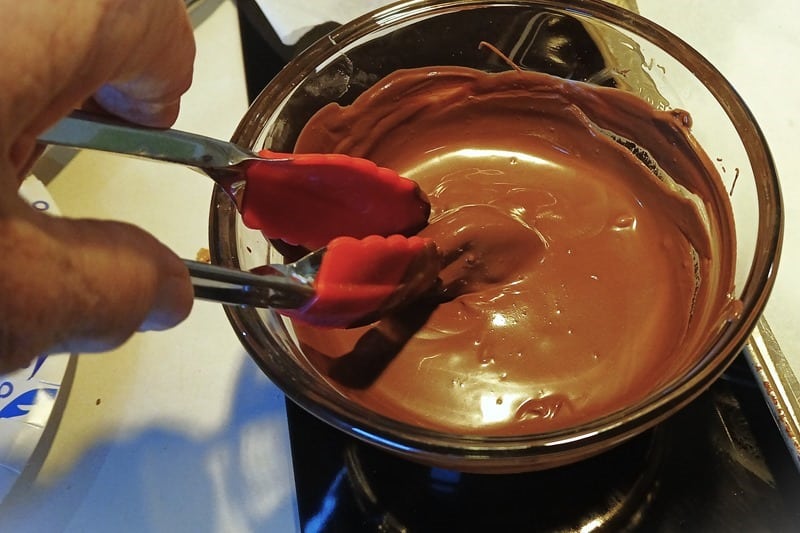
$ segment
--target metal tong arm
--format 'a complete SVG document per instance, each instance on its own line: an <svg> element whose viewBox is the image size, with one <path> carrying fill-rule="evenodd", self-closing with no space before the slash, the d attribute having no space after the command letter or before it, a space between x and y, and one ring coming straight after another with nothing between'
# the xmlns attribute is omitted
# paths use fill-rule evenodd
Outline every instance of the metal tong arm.
<svg viewBox="0 0 800 533"><path fill-rule="evenodd" d="M273 270L277 273L263 275L185 259L184 262L189 270L196 298L220 302L225 304L242 305L264 308L291 309L298 308L309 302L315 295L314 289L309 285L291 277L282 275L279 270Z"/></svg>
<svg viewBox="0 0 800 533"><path fill-rule="evenodd" d="M224 170L256 157L255 155L231 143L200 135L171 129L161 129L144 127L80 111L74 111L38 137L39 141L52 144L110 152L181 164L197 168Z"/></svg>

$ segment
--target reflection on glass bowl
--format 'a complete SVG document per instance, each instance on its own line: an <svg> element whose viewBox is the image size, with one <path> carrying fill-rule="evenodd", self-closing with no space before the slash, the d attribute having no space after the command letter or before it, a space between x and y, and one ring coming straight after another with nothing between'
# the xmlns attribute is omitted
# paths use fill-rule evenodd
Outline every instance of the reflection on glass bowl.
<svg viewBox="0 0 800 533"><path fill-rule="evenodd" d="M497 473L542 469L577 461L608 449L653 426L696 397L720 375L741 349L763 308L772 285L780 244L782 225L779 187L767 146L743 101L710 64L672 34L635 15L603 2L583 2L578 9L571 2L543 1L489 2L485 1L398 3L348 23L310 47L284 69L258 97L242 121L232 140L254 149L293 150L304 124L328 102L350 105L357 96L397 69L452 64L496 73L510 67L503 58L475 46L480 40L495 44L518 67L568 79L612 87L636 94L660 110L687 109L694 119L692 133L711 158L737 170L721 175L736 228L733 300L741 303L737 315L709 335L700 349L688 354L679 372L653 382L649 393L625 406L571 426L527 434L483 436L421 424L374 410L369 403L359 402L316 367L299 341L292 325L273 312L243 308L227 308L228 315L244 346L267 374L293 401L328 423L357 438L415 461L460 470ZM225 194L218 191L211 206L210 237L213 262L245 269L280 260L280 252L257 232L246 229Z"/></svg>

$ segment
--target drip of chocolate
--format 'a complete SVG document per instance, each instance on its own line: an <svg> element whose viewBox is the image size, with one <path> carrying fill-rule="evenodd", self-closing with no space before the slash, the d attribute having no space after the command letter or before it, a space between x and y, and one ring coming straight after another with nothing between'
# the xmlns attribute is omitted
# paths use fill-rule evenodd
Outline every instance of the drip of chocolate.
<svg viewBox="0 0 800 533"><path fill-rule="evenodd" d="M436 67L397 71L345 107L332 104L321 110L301 132L297 152L337 152L370 159L418 182L431 201L430 225L419 234L434 239L445 259L438 301L424 300L401 314L355 331L334 331L294 325L309 360L343 394L377 412L416 425L465 434L506 435L538 433L580 425L635 404L694 365L732 315L731 294L735 253L732 216L724 188L711 162L690 134L691 121L687 113L658 111L629 93L529 72L486 73L461 67Z"/></svg>

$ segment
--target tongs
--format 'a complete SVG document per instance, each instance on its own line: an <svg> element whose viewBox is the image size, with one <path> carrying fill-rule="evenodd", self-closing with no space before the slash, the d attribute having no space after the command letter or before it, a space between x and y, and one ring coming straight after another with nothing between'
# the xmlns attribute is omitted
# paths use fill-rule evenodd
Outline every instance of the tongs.
<svg viewBox="0 0 800 533"><path fill-rule="evenodd" d="M285 264L263 265L251 271L246 271L185 259L184 262L189 271L196 298L227 304L249 306L260 308L272 308L277 310L298 309L310 303L316 294L313 284L325 252L324 248L308 254L296 262Z"/></svg>
<svg viewBox="0 0 800 533"><path fill-rule="evenodd" d="M333 240L325 247L309 254L292 263L264 265L247 272L194 261L185 261L191 275L196 297L230 304L272 308L286 316L319 326L348 328L368 324L394 311L436 287L441 264L441 255L432 240L414 236L407 238L395 235L390 237L371 236L361 239L342 237Z"/></svg>
<svg viewBox="0 0 800 533"><path fill-rule="evenodd" d="M261 231L266 237L313 250L324 246L335 237L346 235L358 238L373 234L388 235L394 234L413 235L427 224L430 204L415 182L365 159L340 154L280 153L264 150L254 153L233 143L179 130L147 128L79 111L75 111L38 136L39 142L110 152L187 166L211 178L231 197L247 227Z"/></svg>
<svg viewBox="0 0 800 533"><path fill-rule="evenodd" d="M438 275L439 261L435 245L408 236L427 224L430 205L416 183L366 160L339 154L279 154L263 151L256 155L231 143L186 132L145 128L76 111L39 136L41 142L110 152L187 165L210 177L231 196L245 224L271 238L317 250L293 263L266 265L249 272L186 260L197 297L229 304L271 308L314 323L348 328L387 312L430 287ZM318 277L324 256L331 250L331 243L343 237L354 240L341 243L332 259L327 260L329 274ZM355 253L363 260L343 269ZM420 264L424 275L414 273Z"/></svg>

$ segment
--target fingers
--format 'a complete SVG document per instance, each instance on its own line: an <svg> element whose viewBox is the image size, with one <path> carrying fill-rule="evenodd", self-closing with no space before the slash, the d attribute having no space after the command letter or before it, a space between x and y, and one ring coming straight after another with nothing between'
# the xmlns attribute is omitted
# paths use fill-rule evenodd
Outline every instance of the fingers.
<svg viewBox="0 0 800 533"><path fill-rule="evenodd" d="M137 331L166 329L180 323L188 314L194 300L186 266L172 252L144 231L124 223L61 219L26 209L20 216L0 218L0 293L4 295L0 303L0 372L26 366L38 354L60 352L100 352L115 348Z"/></svg>
<svg viewBox="0 0 800 533"><path fill-rule="evenodd" d="M171 125L177 117L180 99L191 83L195 51L193 31L183 0L65 0L57 2L46 0L0 0L0 8L6 17L15 22L0 32L0 48L3 65L0 74L0 159L13 160L17 176L29 159L37 136L61 117L95 96L103 108L124 118L147 125L163 127Z"/></svg>
<svg viewBox="0 0 800 533"><path fill-rule="evenodd" d="M133 96L136 91L136 87L118 87L111 85L105 85L94 96L94 100L103 110L132 122L147 126L165 128L171 126L177 118L180 106L178 100L149 102Z"/></svg>
<svg viewBox="0 0 800 533"><path fill-rule="evenodd" d="M102 108L129 120L163 128L172 124L178 115L179 100L191 82L195 48L191 25L182 0L66 0L55 2L47 0L0 0L3 15L14 22L0 31L0 53L4 62L0 72L0 313L0 372L26 365L34 356L55 351L104 351L119 345L137 330L167 329L184 319L192 306L192 291L184 264L171 252L144 231L125 224L53 218L28 208L14 193L37 151L36 137L65 114L93 97Z"/></svg>
<svg viewBox="0 0 800 533"><path fill-rule="evenodd" d="M150 126L168 127L177 119L180 97L189 88L192 78L195 46L191 24L183 0L163 0L154 7L142 13L140 1L116 0L114 9L104 18L108 22L103 26L109 34L106 39L115 42L124 42L137 51L118 63L116 72L94 95L95 101L105 110L128 120ZM136 27L125 26L120 30L120 21L127 21L129 17L139 19Z"/></svg>
<svg viewBox="0 0 800 533"><path fill-rule="evenodd" d="M27 176L33 166L44 151L45 145L40 144L32 137L25 135L18 138L11 148L9 160L17 180L14 186L18 187Z"/></svg>

